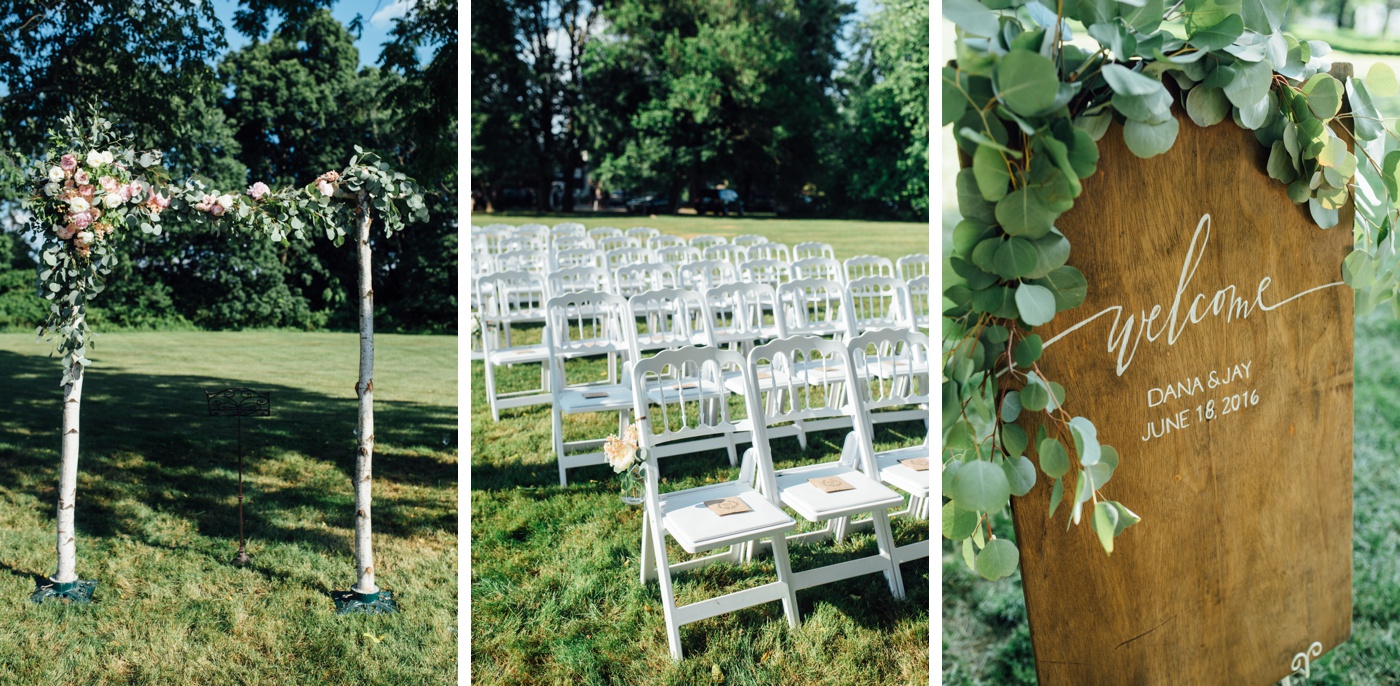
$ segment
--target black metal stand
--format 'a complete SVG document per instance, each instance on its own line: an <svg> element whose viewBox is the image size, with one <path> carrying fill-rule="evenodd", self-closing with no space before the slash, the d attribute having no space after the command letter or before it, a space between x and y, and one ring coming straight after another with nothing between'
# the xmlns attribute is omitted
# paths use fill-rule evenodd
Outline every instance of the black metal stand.
<svg viewBox="0 0 1400 686"><path fill-rule="evenodd" d="M351 614L355 613L376 614L391 614L399 612L392 591L382 589L375 593L364 594L353 591L332 591L331 596L335 604L337 614Z"/></svg>
<svg viewBox="0 0 1400 686"><path fill-rule="evenodd" d="M220 391L205 391L209 409L209 416L234 416L236 420L238 463L238 493L239 543L236 555L231 561L234 566L241 567L251 563L251 556L246 552L244 534L243 453L241 437L241 421L242 417L270 416L270 392L261 393L244 388L231 388Z"/></svg>
<svg viewBox="0 0 1400 686"><path fill-rule="evenodd" d="M98 582L94 580L77 580L65 583L58 583L49 578L37 583L36 589L30 596L30 601L37 604L47 601L64 601L75 604L87 604L91 602L93 592Z"/></svg>

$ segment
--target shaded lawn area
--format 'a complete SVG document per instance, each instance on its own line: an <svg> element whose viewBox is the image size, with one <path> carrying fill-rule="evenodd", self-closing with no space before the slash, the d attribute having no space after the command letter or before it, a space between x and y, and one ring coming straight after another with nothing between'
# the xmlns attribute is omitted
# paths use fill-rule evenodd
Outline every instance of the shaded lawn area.
<svg viewBox="0 0 1400 686"><path fill-rule="evenodd" d="M882 575L871 575L797 592L802 625L796 632L788 629L777 601L681 627L685 660L677 665L669 659L659 584L638 582L642 510L620 502L617 477L605 465L569 470L570 486L559 487L547 405L502 411L502 422L493 422L486 399L482 362L472 362L471 566L473 684L758 684L925 684L929 679L928 562L920 559L901 566L908 598L894 601ZM772 555L762 555L749 565L718 564L675 576L679 604L684 604L775 580ZM665 491L737 478L722 450L693 456L667 458L661 465ZM868 529L837 545L790 546L793 568L798 571L875 552L877 544ZM794 437L774 440L777 468L828 460L839 454L844 432L814 433L803 453ZM566 440L605 436L617 430L617 414L565 417ZM880 425L877 448L920 443L927 432L922 421ZM502 390L539 388L539 364L497 370ZM902 517L894 519L896 543L907 544L928 536L927 522ZM604 361L570 361L570 379L604 377ZM513 329L520 342L538 341L541 327ZM668 539L673 562L687 558L681 548ZM801 523L798 530L819 528Z"/></svg>
<svg viewBox="0 0 1400 686"><path fill-rule="evenodd" d="M858 255L871 254L885 257L893 261L907 254L929 252L931 224L908 222L815 219L781 219L770 217L727 217L684 215L639 216L622 214L541 214L511 211L498 213L477 213L471 216L472 224L483 226L494 223L517 225L532 223L554 225L563 222L579 222L589 228L612 227L624 230L638 226L655 228L663 233L688 238L699 235L716 235L728 238L746 234L756 234L792 247L801 242L814 241L831 244L839 261Z"/></svg>
<svg viewBox="0 0 1400 686"><path fill-rule="evenodd" d="M1312 664L1312 676L1306 683L1333 686L1387 686L1400 683L1400 498L1400 335L1400 323L1383 312L1358 321L1355 332L1355 417L1354 456L1353 614L1351 639ZM1034 665L1019 571L1004 581L986 582L968 570L961 559L960 550L945 540L942 549L943 578L943 683L948 686L1036 684ZM1013 537L1009 519L1002 517L995 528L998 536Z"/></svg>
<svg viewBox="0 0 1400 686"><path fill-rule="evenodd" d="M402 612L393 616L336 616L328 592L353 585L353 504L358 336L346 333L244 332L101 333L85 378L76 519L79 576L99 581L91 606L27 603L36 580L55 571L54 523L61 420L60 364L32 334L0 334L0 676L0 682L31 684L403 684L456 683L457 608L457 337L447 336L376 336L374 538L378 583L396 593ZM203 391L242 385L271 393L272 417L244 420L246 530L252 565L240 570L227 564L238 546L235 420L209 417Z"/></svg>

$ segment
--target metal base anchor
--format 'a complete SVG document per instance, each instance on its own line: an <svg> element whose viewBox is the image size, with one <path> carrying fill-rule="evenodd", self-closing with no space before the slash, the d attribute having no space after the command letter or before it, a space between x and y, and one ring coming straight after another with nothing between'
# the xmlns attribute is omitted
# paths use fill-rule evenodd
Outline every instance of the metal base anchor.
<svg viewBox="0 0 1400 686"><path fill-rule="evenodd" d="M93 592L98 582L94 580L77 580L65 583L55 582L51 579L46 579L37 583L36 589L30 597L30 601L37 604L49 601L61 601L79 604L87 604L91 602Z"/></svg>
<svg viewBox="0 0 1400 686"><path fill-rule="evenodd" d="M351 614L355 613L378 614L390 614L397 613L399 609L394 599L392 591L382 589L377 592L365 594L354 591L332 591L331 596L335 604L337 614Z"/></svg>
<svg viewBox="0 0 1400 686"><path fill-rule="evenodd" d="M234 567L243 567L249 565L253 558L241 548L240 548L237 554L230 562Z"/></svg>

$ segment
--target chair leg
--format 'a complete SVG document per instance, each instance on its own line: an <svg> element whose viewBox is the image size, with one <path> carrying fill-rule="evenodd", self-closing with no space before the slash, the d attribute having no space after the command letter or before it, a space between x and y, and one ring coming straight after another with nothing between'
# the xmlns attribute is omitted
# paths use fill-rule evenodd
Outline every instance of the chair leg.
<svg viewBox="0 0 1400 686"><path fill-rule="evenodd" d="M890 559L890 565L885 573L892 595L897 599L902 599L906 596L903 584L898 562L896 558L894 542L887 511L883 510L876 510L872 515L879 550Z"/></svg>
<svg viewBox="0 0 1400 686"><path fill-rule="evenodd" d="M849 517L842 516L832 520L830 524L834 541L839 543L843 541L846 534L849 521Z"/></svg>
<svg viewBox="0 0 1400 686"><path fill-rule="evenodd" d="M496 389L494 367L488 358L484 362L486 393L491 411L493 421L500 422L499 409L496 396Z"/></svg>
<svg viewBox="0 0 1400 686"><path fill-rule="evenodd" d="M784 585L785 596L782 600L785 615L790 628L797 629L800 625L800 619L796 597L796 592L793 583L787 544L786 535L779 534L772 537L771 541L778 581Z"/></svg>
<svg viewBox="0 0 1400 686"><path fill-rule="evenodd" d="M651 541L651 526L649 514L643 511L640 565L640 580L643 585L656 577L655 570L655 556Z"/></svg>
<svg viewBox="0 0 1400 686"><path fill-rule="evenodd" d="M564 451L563 430L562 413L558 406L556 405L552 407L552 435L558 466L560 485L567 486L566 468L564 465Z"/></svg>
<svg viewBox="0 0 1400 686"><path fill-rule="evenodd" d="M659 524L651 529L652 544L654 548L654 556L662 598L664 619L666 626L670 656L677 662L683 659L683 653L678 625L675 618L676 606L672 583L669 559L665 551L664 532Z"/></svg>

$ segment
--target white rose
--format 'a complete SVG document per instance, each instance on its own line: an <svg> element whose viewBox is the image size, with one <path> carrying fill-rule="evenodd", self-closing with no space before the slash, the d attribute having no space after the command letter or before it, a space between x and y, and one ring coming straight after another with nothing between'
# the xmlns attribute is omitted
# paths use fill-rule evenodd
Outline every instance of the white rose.
<svg viewBox="0 0 1400 686"><path fill-rule="evenodd" d="M88 153L85 160L88 167L96 167L103 163L104 156L97 151L93 150Z"/></svg>
<svg viewBox="0 0 1400 686"><path fill-rule="evenodd" d="M61 182L65 176L64 170L58 166L51 166L47 172L48 179L52 182Z"/></svg>
<svg viewBox="0 0 1400 686"><path fill-rule="evenodd" d="M123 204L124 200L118 193L108 193L103 196L103 205L108 208L115 208Z"/></svg>
<svg viewBox="0 0 1400 686"><path fill-rule="evenodd" d="M45 194L51 197L57 196L61 189L59 185L51 182L45 185L44 190Z"/></svg>
<svg viewBox="0 0 1400 686"><path fill-rule="evenodd" d="M77 239L82 243L91 244L94 242L95 238L94 234L89 231L81 231L76 234Z"/></svg>
<svg viewBox="0 0 1400 686"><path fill-rule="evenodd" d="M223 207L226 211L232 209L234 202L233 195L228 194L217 197L217 203Z"/></svg>
<svg viewBox="0 0 1400 686"><path fill-rule="evenodd" d="M85 199L79 196L69 200L69 208L71 213L76 213L85 212L91 207Z"/></svg>
<svg viewBox="0 0 1400 686"><path fill-rule="evenodd" d="M110 150L102 152L102 163L110 165L114 163L114 157L111 151Z"/></svg>

